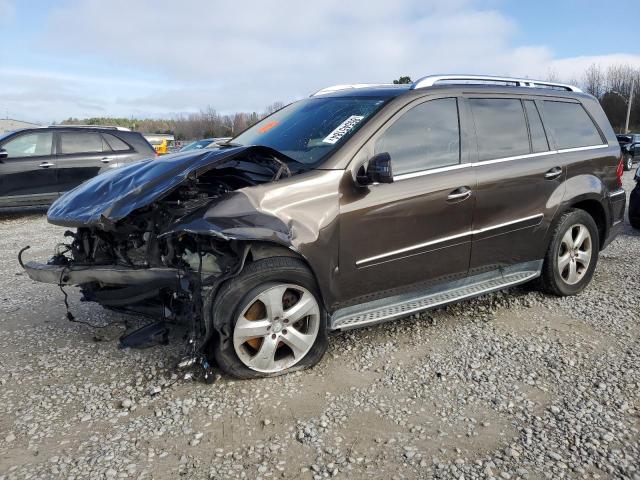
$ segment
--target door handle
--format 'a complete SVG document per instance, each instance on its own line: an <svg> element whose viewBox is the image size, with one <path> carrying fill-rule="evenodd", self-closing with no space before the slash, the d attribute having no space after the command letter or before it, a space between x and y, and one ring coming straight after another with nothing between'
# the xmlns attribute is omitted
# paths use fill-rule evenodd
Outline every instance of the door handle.
<svg viewBox="0 0 640 480"><path fill-rule="evenodd" d="M101 162L107 164L105 163L109 163L111 159L107 157L103 157L101 160Z"/></svg>
<svg viewBox="0 0 640 480"><path fill-rule="evenodd" d="M449 193L447 200L450 201L454 200L461 201L468 199L472 195L472 190L465 186L456 189Z"/></svg>
<svg viewBox="0 0 640 480"><path fill-rule="evenodd" d="M48 162L44 162L40 164L39 163L39 167L43 168L47 168L55 166L54 165L54 163Z"/></svg>
<svg viewBox="0 0 640 480"><path fill-rule="evenodd" d="M558 177L562 174L562 170L561 167L554 167L546 172L544 175L545 179L554 179Z"/></svg>

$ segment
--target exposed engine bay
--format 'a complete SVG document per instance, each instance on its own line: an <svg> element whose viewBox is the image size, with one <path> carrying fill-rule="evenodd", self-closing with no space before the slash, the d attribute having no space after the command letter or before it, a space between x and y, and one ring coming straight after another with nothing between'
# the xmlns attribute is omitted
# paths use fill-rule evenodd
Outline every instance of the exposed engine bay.
<svg viewBox="0 0 640 480"><path fill-rule="evenodd" d="M102 213L100 222L86 222L75 230L65 232L66 242L57 246L56 252L46 266L41 266L39 271L27 264L25 268L33 279L61 285L79 285L83 301L96 302L106 308L120 312L146 316L155 322L120 340L123 346L139 347L146 346L157 340L166 341L168 330L167 324L176 323L188 326L186 361L194 363L211 334L211 325L206 322L204 311L205 297L213 295L220 284L240 272L249 254L250 246L247 242L199 232L172 230L173 226L191 217L198 218L215 201L236 190L278 180L294 174L285 160L270 149L250 148L189 172L175 187L160 195L152 202L134 210L123 218L113 221ZM40 274L58 275L60 280L36 278ZM73 318L65 294L69 320ZM68 219L70 208L66 208L64 219ZM77 188L86 188L91 181ZM104 188L104 182L97 186Z"/></svg>

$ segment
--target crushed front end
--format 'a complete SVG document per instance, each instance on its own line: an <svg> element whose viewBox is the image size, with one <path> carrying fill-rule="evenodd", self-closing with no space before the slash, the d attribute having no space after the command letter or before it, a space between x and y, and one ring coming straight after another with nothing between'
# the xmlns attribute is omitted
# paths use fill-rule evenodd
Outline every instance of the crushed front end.
<svg viewBox="0 0 640 480"><path fill-rule="evenodd" d="M212 332L203 312L206 297L224 281L240 272L248 254L248 244L214 229L196 232L175 227L179 224L197 222L212 203L239 189L273 181L292 174L274 151L256 147L224 149L203 154L180 155L161 160L144 161L94 178L60 198L48 211L49 222L77 228L65 232L65 241L56 247L56 254L45 264L26 262L23 266L32 280L66 286L79 286L83 301L95 302L111 310L149 317L154 322L143 331L121 339L124 346L146 346L171 324L182 324L188 330L186 355L193 361L206 343Z"/></svg>

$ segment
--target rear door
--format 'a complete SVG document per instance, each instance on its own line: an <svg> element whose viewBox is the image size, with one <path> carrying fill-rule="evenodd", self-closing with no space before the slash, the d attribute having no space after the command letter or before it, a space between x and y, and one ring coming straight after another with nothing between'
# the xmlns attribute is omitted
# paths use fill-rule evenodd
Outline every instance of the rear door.
<svg viewBox="0 0 640 480"><path fill-rule="evenodd" d="M551 146L541 120L539 103L531 99L479 96L471 96L467 98L475 126L477 145L477 156L473 168L478 181L473 227L473 238L470 267L470 274L480 273L512 265L542 259L545 234L563 196L566 167Z"/></svg>
<svg viewBox="0 0 640 480"><path fill-rule="evenodd" d="M100 132L94 131L71 130L67 131L56 131L57 143L57 160L59 183L59 192L62 193L72 189L90 178L94 177L110 164L113 158L113 152L102 136Z"/></svg>
<svg viewBox="0 0 640 480"><path fill-rule="evenodd" d="M57 196L57 171L52 149L53 145L53 134L51 130L42 129L38 131L30 131L11 136L0 144L0 149L7 151L8 157L0 161L0 203L7 205L34 204L50 201Z"/></svg>

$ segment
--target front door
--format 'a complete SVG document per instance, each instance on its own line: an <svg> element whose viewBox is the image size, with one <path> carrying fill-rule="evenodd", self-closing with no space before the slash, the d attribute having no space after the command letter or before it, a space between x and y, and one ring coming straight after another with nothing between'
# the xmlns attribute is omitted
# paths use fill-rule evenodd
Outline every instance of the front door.
<svg viewBox="0 0 640 480"><path fill-rule="evenodd" d="M391 119L358 154L352 163L354 169L377 153L388 152L392 160L394 182L390 184L377 184L367 187L349 186L343 193L340 209L340 239L339 286L336 298L355 303L361 303L380 297L390 296L466 276L469 264L475 179L469 164L462 162L460 124L457 98L440 98L427 101L422 99L407 106Z"/></svg>
<svg viewBox="0 0 640 480"><path fill-rule="evenodd" d="M60 193L70 190L87 180L97 175L100 171L108 166L112 159L112 151L104 140L99 132L89 131L76 131L58 131L58 150L57 160L59 175Z"/></svg>
<svg viewBox="0 0 640 480"><path fill-rule="evenodd" d="M6 206L13 205L17 206L51 202L57 195L57 171L52 151L53 139L53 132L44 129L43 130L26 132L11 137L1 144L0 148L6 152L7 157L0 160L0 204Z"/></svg>

